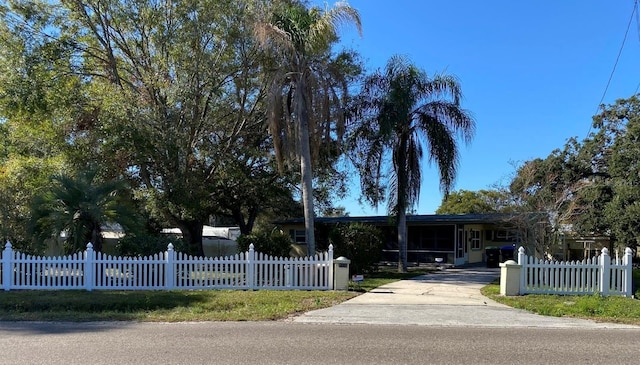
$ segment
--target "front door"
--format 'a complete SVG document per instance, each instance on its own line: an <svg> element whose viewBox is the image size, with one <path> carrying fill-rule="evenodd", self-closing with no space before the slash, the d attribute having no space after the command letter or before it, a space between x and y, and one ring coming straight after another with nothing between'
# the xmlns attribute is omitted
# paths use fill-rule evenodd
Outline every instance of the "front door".
<svg viewBox="0 0 640 365"><path fill-rule="evenodd" d="M460 265L464 264L468 262L468 250L467 245L466 232L462 229L458 229L456 237L455 263L455 265Z"/></svg>

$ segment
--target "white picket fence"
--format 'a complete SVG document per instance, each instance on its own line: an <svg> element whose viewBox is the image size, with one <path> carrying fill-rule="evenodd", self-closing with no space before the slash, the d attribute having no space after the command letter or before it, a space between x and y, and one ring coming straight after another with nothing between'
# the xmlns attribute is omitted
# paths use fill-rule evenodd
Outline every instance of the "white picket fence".
<svg viewBox="0 0 640 365"><path fill-rule="evenodd" d="M254 245L250 245L249 251L232 256L216 258L195 257L174 251L172 243L168 245L167 251L146 257L115 257L94 251L90 242L86 250L69 256L52 257L32 256L13 250L11 243L6 243L0 262L1 278L0 287L6 291L13 289L82 289L90 291L95 289L126 290L216 289L242 289L246 290L261 289L286 290L333 290L333 248L331 244L328 251L314 256L299 258L285 258L268 256L254 251Z"/></svg>
<svg viewBox="0 0 640 365"><path fill-rule="evenodd" d="M564 262L540 260L534 257L527 256L523 247L518 249L518 263L521 267L520 274L520 294L560 294L577 295L598 293L605 296L610 295L620 295L628 297L633 296L632 279L632 249L626 248L622 260L617 255L613 260L609 255L607 248L603 248L599 256L581 261Z"/></svg>

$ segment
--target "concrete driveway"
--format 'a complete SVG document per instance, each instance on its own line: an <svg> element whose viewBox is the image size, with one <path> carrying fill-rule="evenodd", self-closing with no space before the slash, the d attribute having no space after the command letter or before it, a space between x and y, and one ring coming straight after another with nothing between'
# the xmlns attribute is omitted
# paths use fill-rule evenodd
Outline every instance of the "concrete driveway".
<svg viewBox="0 0 640 365"><path fill-rule="evenodd" d="M374 290L332 307L306 313L293 319L294 322L352 324L360 323L466 327L500 327L589 328L639 328L634 326L595 322L588 320L552 317L537 315L503 305L484 297L480 292L481 288L499 277L500 273L499 269L489 269L482 267L444 269L408 280L403 280L382 286Z"/></svg>

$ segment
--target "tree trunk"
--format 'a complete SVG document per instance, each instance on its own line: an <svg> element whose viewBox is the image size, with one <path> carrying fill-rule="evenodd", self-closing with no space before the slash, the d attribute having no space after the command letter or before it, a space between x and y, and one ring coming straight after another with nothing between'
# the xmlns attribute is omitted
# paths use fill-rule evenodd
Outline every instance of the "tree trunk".
<svg viewBox="0 0 640 365"><path fill-rule="evenodd" d="M314 204L312 178L312 164L310 148L309 121L309 117L305 93L304 84L301 80L298 84L297 97L297 106L299 118L299 130L300 158L302 193L302 199L305 222L305 234L307 246L307 252L308 256L315 255L315 240L314 217Z"/></svg>
<svg viewBox="0 0 640 365"><path fill-rule="evenodd" d="M93 227L91 231L91 237L90 242L91 242L93 246L93 250L96 252L102 252L103 246L103 239L101 233L101 229L98 227ZM83 251L87 248L85 247L80 249L82 250Z"/></svg>
<svg viewBox="0 0 640 365"><path fill-rule="evenodd" d="M188 250L188 254L200 257L204 255L202 240L203 223L196 221L179 221L178 224L179 228L181 229L183 238L187 244Z"/></svg>
<svg viewBox="0 0 640 365"><path fill-rule="evenodd" d="M237 209L232 209L232 216L234 220L239 226L241 234L245 235L250 234L252 230L256 220L258 212L258 208L253 208L249 209L249 215L245 220L245 216L239 208Z"/></svg>
<svg viewBox="0 0 640 365"><path fill-rule="evenodd" d="M403 273L408 271L407 266L408 266L407 259L407 236L406 213L406 209L404 210L399 210L397 218L398 244L399 249L398 272Z"/></svg>
<svg viewBox="0 0 640 365"><path fill-rule="evenodd" d="M404 134L402 132L400 140L400 145L395 155L396 159L395 163L397 180L397 221L398 243L399 254L398 261L398 272L407 272L407 228L406 221L407 199L406 197L408 185L407 166L407 138L403 138Z"/></svg>

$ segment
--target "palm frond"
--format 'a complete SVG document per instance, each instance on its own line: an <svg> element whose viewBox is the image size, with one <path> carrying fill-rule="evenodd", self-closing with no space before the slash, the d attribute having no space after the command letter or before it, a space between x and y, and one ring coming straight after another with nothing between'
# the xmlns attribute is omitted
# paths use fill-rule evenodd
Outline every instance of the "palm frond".
<svg viewBox="0 0 640 365"><path fill-rule="evenodd" d="M429 152L429 162L435 161L437 165L440 175L440 187L443 192L448 193L453 184L456 176L458 164L458 149L454 136L448 126L432 116L420 114L420 129L426 139Z"/></svg>
<svg viewBox="0 0 640 365"><path fill-rule="evenodd" d="M340 1L335 3L333 7L325 11L325 16L329 18L334 28L337 28L346 25L354 25L357 30L359 35L362 36L363 33L361 20L360 15L357 9L353 8L345 1Z"/></svg>
<svg viewBox="0 0 640 365"><path fill-rule="evenodd" d="M350 6L345 2L337 2L334 6L323 11L317 8L312 8L310 12L315 18L309 30L309 36L312 41L308 43L312 48L308 49L311 53L317 49L325 48L337 39L337 31L341 26L350 25L355 25L358 32L362 37L362 28L360 16L358 11Z"/></svg>
<svg viewBox="0 0 640 365"><path fill-rule="evenodd" d="M423 101L427 103L432 101L451 100L454 105L459 106L462 96L461 86L458 78L452 75L437 74L430 78L426 78L425 81L416 85L421 95L426 99Z"/></svg>
<svg viewBox="0 0 640 365"><path fill-rule="evenodd" d="M109 180L101 182L96 179L97 171L90 170L75 177L61 175L53 176L51 189L35 197L32 203L32 215L29 228L36 239L42 240L58 236L63 232L67 232L66 249L71 252L83 249L92 236L99 236L101 224L109 222L124 222L133 219L133 211L127 211L127 206L121 193L127 190L128 186L123 180ZM100 248L99 243L95 249Z"/></svg>
<svg viewBox="0 0 640 365"><path fill-rule="evenodd" d="M283 50L290 52L295 52L295 44L294 44L290 33L280 28L276 24L266 21L259 21L254 26L254 35L260 46L266 49L271 48Z"/></svg>
<svg viewBox="0 0 640 365"><path fill-rule="evenodd" d="M425 121L434 120L448 127L450 132L461 137L465 144L470 143L475 133L475 123L470 112L459 107L457 104L441 100L427 103L420 106L415 110L416 118L423 128Z"/></svg>

